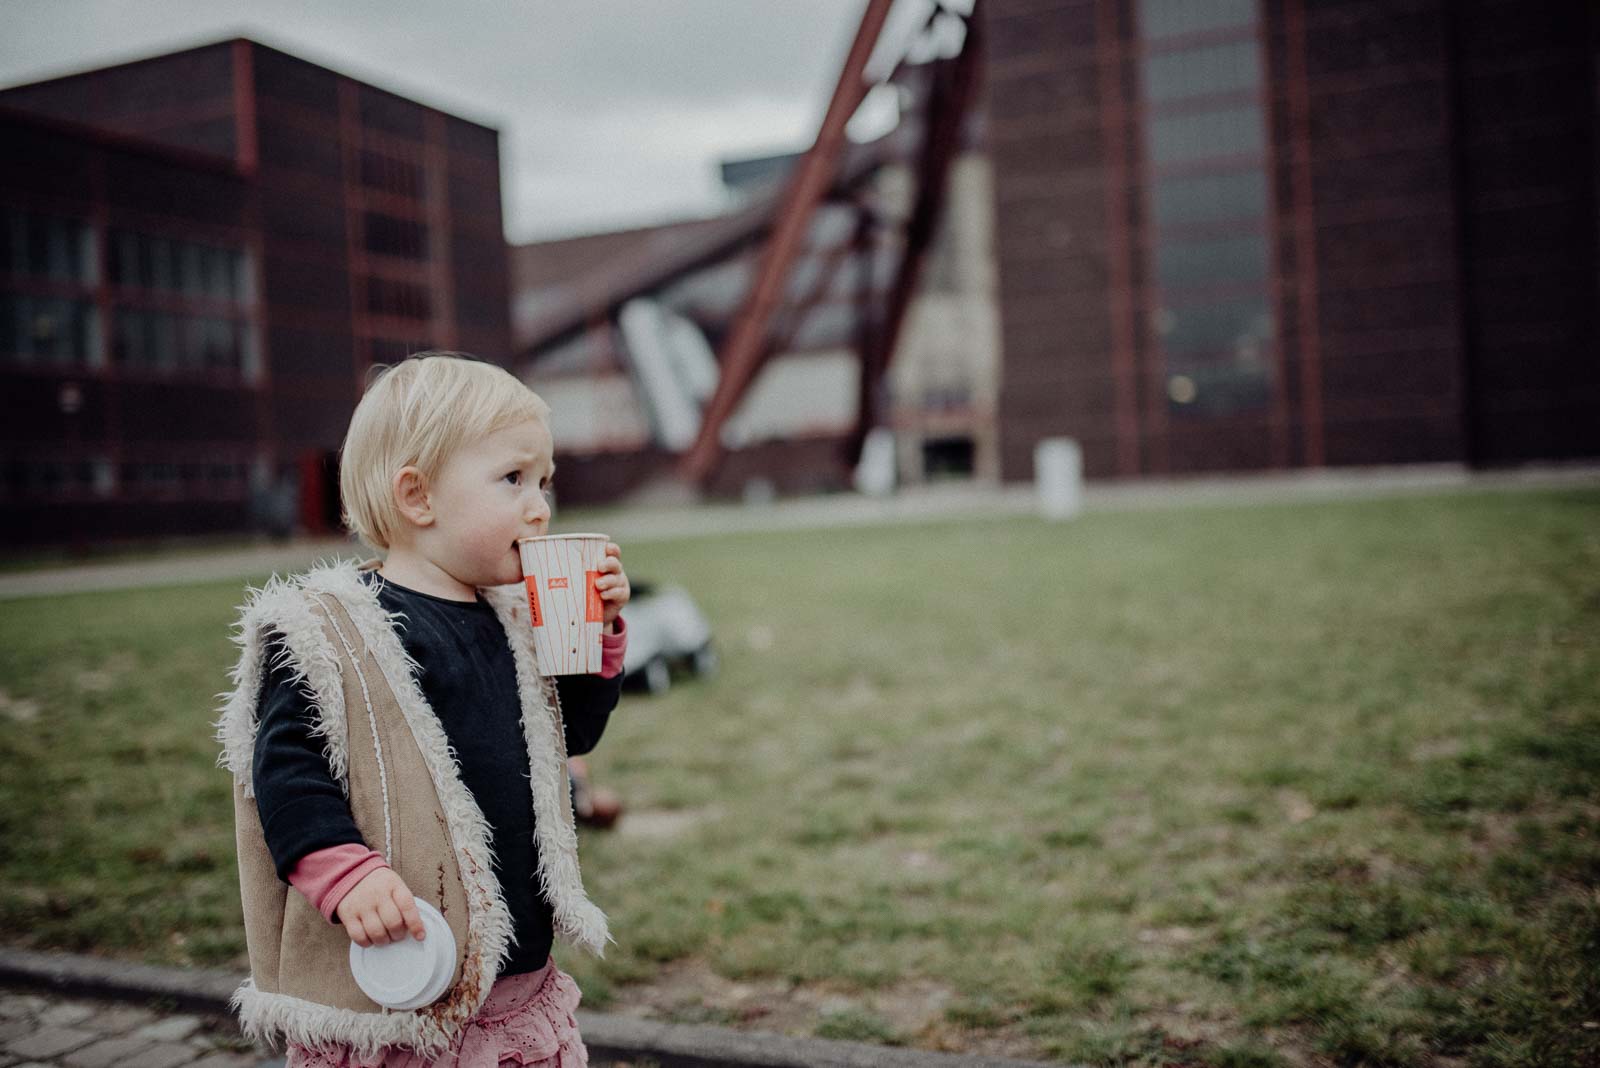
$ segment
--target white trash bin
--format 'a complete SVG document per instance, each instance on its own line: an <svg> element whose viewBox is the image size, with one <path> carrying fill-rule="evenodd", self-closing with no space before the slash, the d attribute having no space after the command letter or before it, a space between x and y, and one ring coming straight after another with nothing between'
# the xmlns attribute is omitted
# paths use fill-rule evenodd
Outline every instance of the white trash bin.
<svg viewBox="0 0 1600 1068"><path fill-rule="evenodd" d="M874 497L887 497L894 492L896 481L895 439L892 430L886 427L876 427L870 430L864 441L860 459L853 473L853 483L857 492Z"/></svg>
<svg viewBox="0 0 1600 1068"><path fill-rule="evenodd" d="M1045 519L1062 520L1073 518L1081 512L1083 504L1083 467L1081 446L1074 440L1065 437L1040 440L1036 445L1034 463L1039 512Z"/></svg>

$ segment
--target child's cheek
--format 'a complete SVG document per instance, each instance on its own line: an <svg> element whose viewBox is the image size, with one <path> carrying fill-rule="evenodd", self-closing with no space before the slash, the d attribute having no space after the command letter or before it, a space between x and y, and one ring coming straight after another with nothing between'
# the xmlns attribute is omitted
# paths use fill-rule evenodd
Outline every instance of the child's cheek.
<svg viewBox="0 0 1600 1068"><path fill-rule="evenodd" d="M517 552L515 544L503 538L487 534L474 539L473 552L477 559L499 563L505 559L516 558Z"/></svg>

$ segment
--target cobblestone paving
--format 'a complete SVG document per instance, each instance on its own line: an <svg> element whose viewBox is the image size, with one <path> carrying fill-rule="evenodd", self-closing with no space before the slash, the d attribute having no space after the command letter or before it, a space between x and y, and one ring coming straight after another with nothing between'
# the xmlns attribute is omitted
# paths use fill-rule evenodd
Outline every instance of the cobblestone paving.
<svg viewBox="0 0 1600 1068"><path fill-rule="evenodd" d="M0 987L0 1068L283 1068L282 1058L243 1039L232 1019L163 1011L159 1005L143 1006L54 995Z"/></svg>
<svg viewBox="0 0 1600 1068"><path fill-rule="evenodd" d="M70 997L0 986L0 1068L284 1068L284 1057L245 1041L231 1018L172 1012L157 1005L145 1007L116 1002ZM656 1068L653 1060L615 1061L591 1059L593 1068Z"/></svg>

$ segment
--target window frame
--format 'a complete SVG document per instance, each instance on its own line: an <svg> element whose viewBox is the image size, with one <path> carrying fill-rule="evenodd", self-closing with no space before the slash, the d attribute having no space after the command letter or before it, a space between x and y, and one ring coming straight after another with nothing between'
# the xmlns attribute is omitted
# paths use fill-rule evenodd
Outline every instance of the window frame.
<svg viewBox="0 0 1600 1068"><path fill-rule="evenodd" d="M1135 0L1129 6L1132 15L1128 55L1132 68L1131 108L1136 122L1135 138L1142 222L1135 246L1141 269L1139 332L1150 362L1148 414L1164 435L1171 420L1184 424L1286 422L1285 372L1282 349L1281 269L1278 260L1272 87L1264 4L1255 0L1250 23L1149 37L1141 26L1142 4ZM1241 380L1261 379L1251 404L1214 409L1194 393L1186 403L1177 399L1185 382L1191 390L1219 356L1238 360L1238 349L1170 349L1161 322L1170 309L1248 297L1259 299L1271 313L1270 328L1253 342L1264 350L1258 365L1240 375ZM1254 46L1259 77L1254 88L1198 92L1152 99L1145 85L1151 59L1247 42ZM1167 245L1233 237L1247 233L1261 234L1265 252L1261 279L1217 281L1202 280L1171 285L1162 281L1160 251ZM1175 223L1159 221L1156 213L1157 193L1163 180L1259 173L1263 197L1258 211ZM1260 142L1248 151L1156 160L1154 134L1158 121L1204 114L1217 114L1244 106L1256 112ZM1282 466L1287 456L1275 433L1272 450Z"/></svg>

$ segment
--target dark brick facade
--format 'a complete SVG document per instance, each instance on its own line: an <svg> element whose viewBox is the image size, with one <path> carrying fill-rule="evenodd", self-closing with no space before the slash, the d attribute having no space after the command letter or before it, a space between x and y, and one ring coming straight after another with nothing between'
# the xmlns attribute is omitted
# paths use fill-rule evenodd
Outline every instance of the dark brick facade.
<svg viewBox="0 0 1600 1068"><path fill-rule="evenodd" d="M3 541L40 543L244 530L252 526L252 503L288 493L303 527L328 530L336 521L326 479L368 366L428 347L460 348L504 364L510 359L509 304L496 131L410 101L253 42L236 40L0 92L0 198L8 249L0 258L0 381L11 417L0 433L0 494L10 515Z"/></svg>
<svg viewBox="0 0 1600 1068"><path fill-rule="evenodd" d="M985 6L989 41L989 145L994 160L1004 348L1000 406L1003 478L1029 479L1035 442L1059 434L1080 440L1090 477L1440 461L1494 464L1600 455L1600 337L1597 332L1596 8L1583 3L1523 4L1485 0L1259 0L1252 30L1261 66L1260 108L1272 330L1260 403L1209 413L1179 405L1158 325L1152 185L1164 171L1152 157L1145 18L1171 7L1139 0L993 0ZM1229 36L1200 28L1172 40L1197 49Z"/></svg>

